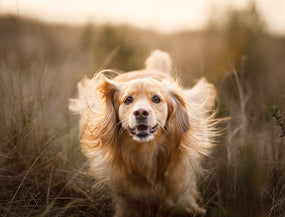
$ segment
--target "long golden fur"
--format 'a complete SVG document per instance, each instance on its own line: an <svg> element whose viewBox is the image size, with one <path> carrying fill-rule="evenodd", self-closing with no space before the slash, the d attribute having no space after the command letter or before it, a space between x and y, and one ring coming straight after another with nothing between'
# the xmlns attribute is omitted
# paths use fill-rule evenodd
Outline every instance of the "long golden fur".
<svg viewBox="0 0 285 217"><path fill-rule="evenodd" d="M91 169L96 179L104 183L111 193L115 204L115 217L154 216L171 216L181 212L190 214L205 213L205 210L198 205L199 194L197 190L196 175L202 171L201 164L202 158L208 155L210 150L213 146L212 138L216 135L214 112L212 110L216 96L215 88L203 78L191 89L184 89L170 76L172 65L169 55L156 49L146 61L146 68L142 70L121 74L110 80L104 75L104 71L98 73L91 79L84 79L78 83L78 98L70 101L70 110L81 115L80 124L80 140L82 151L89 160Z"/></svg>

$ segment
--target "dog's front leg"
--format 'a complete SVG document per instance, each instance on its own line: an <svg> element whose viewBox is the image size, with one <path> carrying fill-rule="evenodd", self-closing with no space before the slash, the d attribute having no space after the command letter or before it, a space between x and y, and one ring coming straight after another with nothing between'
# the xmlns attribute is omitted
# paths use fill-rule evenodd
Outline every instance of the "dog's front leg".
<svg viewBox="0 0 285 217"><path fill-rule="evenodd" d="M116 198L115 205L115 213L114 217L135 217L135 209L133 205L126 200L125 200L122 198Z"/></svg>

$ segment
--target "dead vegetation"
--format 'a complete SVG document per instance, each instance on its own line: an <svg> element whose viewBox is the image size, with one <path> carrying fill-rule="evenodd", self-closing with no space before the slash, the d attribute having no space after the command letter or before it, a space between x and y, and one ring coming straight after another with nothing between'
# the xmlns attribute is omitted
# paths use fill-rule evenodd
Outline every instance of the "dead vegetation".
<svg viewBox="0 0 285 217"><path fill-rule="evenodd" d="M268 35L264 29L251 24L239 22L239 15L234 14L230 21L221 29L213 27L201 32L188 32L166 35L125 26L99 26L87 25L81 28L48 25L29 20L12 17L2 17L0 24L0 185L0 216L112 216L113 210L111 201L100 186L88 173L88 167L80 151L78 140L77 118L70 115L67 109L68 97L74 97L76 89L76 82L85 75L90 76L101 68L117 68L126 71L141 67L144 59L152 49L157 48L168 51L172 55L175 67L184 85L190 87L200 76L205 76L218 87L220 115L231 117L227 123L225 136L221 138L219 144L205 164L209 171L207 176L201 178L201 189L204 205L208 211L207 216L285 216L285 146L281 128L277 126L271 115L270 106L277 105L279 109L278 115L284 117L285 106L284 75L285 64L282 58L285 53L285 38Z"/></svg>

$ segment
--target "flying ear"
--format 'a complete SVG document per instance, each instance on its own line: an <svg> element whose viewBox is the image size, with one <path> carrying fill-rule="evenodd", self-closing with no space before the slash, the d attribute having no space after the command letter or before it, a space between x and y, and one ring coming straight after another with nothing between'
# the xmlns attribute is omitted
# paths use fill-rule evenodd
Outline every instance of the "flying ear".
<svg viewBox="0 0 285 217"><path fill-rule="evenodd" d="M209 111L214 107L217 94L216 91L215 87L211 84L204 78L203 78L199 80L199 81L193 88L185 90L184 92L186 100L188 103L193 105L202 112Z"/></svg>
<svg viewBox="0 0 285 217"><path fill-rule="evenodd" d="M91 79L90 79L85 78L80 81L77 85L78 93L78 98L70 98L69 101L70 101L69 106L69 110L74 113L76 114L80 114L81 115L86 111L87 107L86 97L87 91L87 87L88 87L91 80Z"/></svg>
<svg viewBox="0 0 285 217"><path fill-rule="evenodd" d="M169 133L169 134L174 137L172 138L175 142L175 140L180 141L180 140L185 132L189 129L189 120L185 102L183 98L178 92L172 90L169 92L168 109L169 110L167 124L166 126Z"/></svg>
<svg viewBox="0 0 285 217"><path fill-rule="evenodd" d="M97 133L98 138L100 138L104 144L115 144L117 134L116 133L118 126L118 120L116 104L119 90L118 84L114 81L110 80L104 75L99 73L100 74L95 75L93 79L94 84L96 88L95 89L96 101L94 101L96 110L94 113L94 117L99 124L97 125L100 126ZM96 106L97 103L97 108Z"/></svg>
<svg viewBox="0 0 285 217"><path fill-rule="evenodd" d="M97 90L100 93L101 97L105 103L105 106L110 109L115 109L116 100L117 94L119 90L117 83L110 80L103 75L100 75L99 79L98 77L96 82L97 84Z"/></svg>

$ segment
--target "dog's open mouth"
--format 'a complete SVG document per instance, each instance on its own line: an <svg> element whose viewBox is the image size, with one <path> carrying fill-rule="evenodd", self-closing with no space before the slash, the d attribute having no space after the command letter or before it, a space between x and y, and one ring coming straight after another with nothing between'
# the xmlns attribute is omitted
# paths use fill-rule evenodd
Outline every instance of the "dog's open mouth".
<svg viewBox="0 0 285 217"><path fill-rule="evenodd" d="M146 125L138 125L133 128L130 128L129 126L129 130L131 134L135 135L140 138L145 138L156 131L158 129L158 125L157 123L154 127L150 127Z"/></svg>

